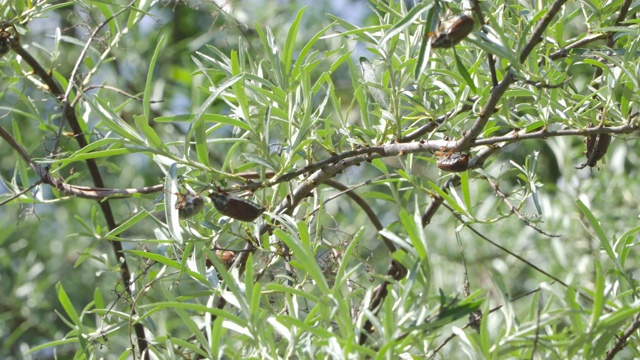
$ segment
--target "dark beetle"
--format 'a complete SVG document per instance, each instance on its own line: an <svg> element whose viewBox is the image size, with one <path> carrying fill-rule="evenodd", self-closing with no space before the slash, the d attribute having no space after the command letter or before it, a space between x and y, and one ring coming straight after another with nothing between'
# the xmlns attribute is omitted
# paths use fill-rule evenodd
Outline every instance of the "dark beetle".
<svg viewBox="0 0 640 360"><path fill-rule="evenodd" d="M1 57L8 53L11 47L11 37L9 38L7 38L0 36L0 57Z"/></svg>
<svg viewBox="0 0 640 360"><path fill-rule="evenodd" d="M468 36L473 30L475 23L471 14L463 12L451 18L447 19L440 23L436 32L432 33L433 37L431 43L432 48L449 48L454 46Z"/></svg>
<svg viewBox="0 0 640 360"><path fill-rule="evenodd" d="M587 150L586 152L587 162L579 166L574 167L577 169L582 169L587 166L594 167L600 159L602 159L606 152L608 148L611 141L611 134L595 134L587 137L586 144Z"/></svg>
<svg viewBox="0 0 640 360"><path fill-rule="evenodd" d="M178 211L180 219L186 219L191 217L196 214L202 210L204 206L204 202L202 198L198 194L194 194L190 192L184 194L175 194L179 196L179 197L175 207Z"/></svg>
<svg viewBox="0 0 640 360"><path fill-rule="evenodd" d="M11 48L14 37L10 30L14 26L10 22L6 21L0 21L0 57L4 56Z"/></svg>
<svg viewBox="0 0 640 360"><path fill-rule="evenodd" d="M213 190L209 193L209 197L217 210L219 212L223 215L245 222L251 222L258 218L265 210L266 208L250 201L230 196L228 193L213 191Z"/></svg>
<svg viewBox="0 0 640 360"><path fill-rule="evenodd" d="M452 172L463 172L467 170L469 166L470 153L464 154L453 154L443 158L437 159L437 167L443 171Z"/></svg>

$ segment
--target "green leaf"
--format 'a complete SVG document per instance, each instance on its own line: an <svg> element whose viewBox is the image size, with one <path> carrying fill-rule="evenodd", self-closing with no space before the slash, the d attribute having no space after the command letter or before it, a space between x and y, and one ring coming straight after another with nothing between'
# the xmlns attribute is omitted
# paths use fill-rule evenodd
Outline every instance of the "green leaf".
<svg viewBox="0 0 640 360"><path fill-rule="evenodd" d="M389 29L379 41L378 47L383 47L385 43L395 36L399 34L409 27L413 25L420 16L426 11L432 8L434 3L429 1L422 1L424 2L419 2L399 21L393 25L391 29Z"/></svg>
<svg viewBox="0 0 640 360"><path fill-rule="evenodd" d="M431 51L431 38L429 35L431 31L435 28L437 21L437 8L433 6L429 8L425 25L423 27L421 43L419 50L417 62L415 68L414 75L414 79L419 79L421 75L424 71L429 62L428 61Z"/></svg>
<svg viewBox="0 0 640 360"><path fill-rule="evenodd" d="M594 265L596 272L596 279L594 292L593 297L593 310L591 316L591 320L590 327L593 329L597 324L604 308L605 304L605 281L599 261L594 261Z"/></svg>
<svg viewBox="0 0 640 360"><path fill-rule="evenodd" d="M360 62L363 80L368 84L365 84L369 92L376 102L384 109L388 110L390 106L388 97L384 90L381 90L382 86L378 80L374 69L371 63L364 57L360 57Z"/></svg>
<svg viewBox="0 0 640 360"><path fill-rule="evenodd" d="M441 190L439 186L434 183L430 181L428 182L430 186L430 187L440 195L447 203L450 206L459 213L463 215L469 216L466 210L461 207L457 201L448 194L442 190Z"/></svg>
<svg viewBox="0 0 640 360"><path fill-rule="evenodd" d="M465 40L485 51L498 57L506 60L511 62L511 64L519 64L519 63L512 49L506 47L502 44L498 42L495 36L495 31L491 30L490 35L487 35L482 32L475 32L470 34ZM488 28L486 24L484 28Z"/></svg>
<svg viewBox="0 0 640 360"><path fill-rule="evenodd" d="M467 84L471 89L474 94L477 94L477 90L474 83L469 74L469 73L456 52L454 47L453 51L457 69L460 74Z"/></svg>
<svg viewBox="0 0 640 360"><path fill-rule="evenodd" d="M165 184L164 188L165 192L164 197L165 209L165 213L167 221L167 226L173 240L174 240L181 245L183 241L178 209L176 209L176 204L178 199L176 194L180 193L178 185L177 174L177 164L173 163L169 168L165 180Z"/></svg>
<svg viewBox="0 0 640 360"><path fill-rule="evenodd" d="M300 233L301 239L300 241L295 240L290 234L285 232L280 229L275 229L274 234L288 246L292 251L294 258L300 259L299 268L310 275L314 280L316 285L322 293L328 292L328 285L325 277L317 262L307 246L302 245L310 243L308 238L302 239L303 235L309 233ZM302 232L302 228L307 226L306 222L298 222L298 229Z"/></svg>
<svg viewBox="0 0 640 360"><path fill-rule="evenodd" d="M97 96L90 100L88 96L83 94L86 99L86 103L90 106L95 113L98 114L104 124L111 130L128 140L138 145L145 145L145 140L139 135L135 129L134 129L114 112L106 101Z"/></svg>
<svg viewBox="0 0 640 360"><path fill-rule="evenodd" d="M420 233L417 228L413 218L405 209L401 209L399 216L401 222L403 227L404 231L406 231L410 241L413 245L417 253L418 257L422 260L427 259L427 248L426 239L420 236Z"/></svg>
<svg viewBox="0 0 640 360"><path fill-rule="evenodd" d="M471 216L473 213L473 207L471 203L471 193L469 183L469 171L465 171L461 173L460 174L461 184L461 188L463 196L465 206Z"/></svg>
<svg viewBox="0 0 640 360"><path fill-rule="evenodd" d="M137 250L123 250L124 253L129 254L135 255L140 257L152 260L169 267L178 270L182 270L181 264L178 262L160 254ZM207 279L199 273L192 271L188 269L184 269L184 273L188 275L196 280L201 284L206 287L211 289L212 287Z"/></svg>
<svg viewBox="0 0 640 360"><path fill-rule="evenodd" d="M99 287L96 287L94 291L94 295L93 299L96 309L103 309L105 308L105 304L104 299L102 295L101 291Z"/></svg>
<svg viewBox="0 0 640 360"><path fill-rule="evenodd" d="M579 198L576 202L579 208L587 219L592 228L596 233L596 234L601 246L612 261L616 264L618 264L617 258L605 233L599 222L590 210Z"/></svg>
<svg viewBox="0 0 640 360"><path fill-rule="evenodd" d="M123 222L118 226L105 235L105 238L112 240L119 240L118 235L124 231L139 223L140 221L148 216L148 212L144 209L142 209L133 216Z"/></svg>
<svg viewBox="0 0 640 360"><path fill-rule="evenodd" d="M166 147L153 128L148 124L148 120L143 116L135 114L133 116L136 126L145 136L147 140L150 145L157 149L165 149Z"/></svg>
<svg viewBox="0 0 640 360"><path fill-rule="evenodd" d="M289 77L293 66L293 58L294 54L295 44L300 23L303 15L306 9L306 5L298 11L296 18L290 27L287 36L283 52L283 60L285 76Z"/></svg>
<svg viewBox="0 0 640 360"><path fill-rule="evenodd" d="M218 87L210 95L201 106L195 116L191 127L186 138L184 151L187 155L190 142L189 140L196 132L196 147L199 161L209 167L209 159L206 138L206 132L204 126L204 120L203 116L213 102L227 89L243 79L244 75L239 74L226 81Z"/></svg>
<svg viewBox="0 0 640 360"><path fill-rule="evenodd" d="M59 301L72 323L74 324L83 332L84 327L77 312L76 311L71 301L60 282L56 283L56 291Z"/></svg>

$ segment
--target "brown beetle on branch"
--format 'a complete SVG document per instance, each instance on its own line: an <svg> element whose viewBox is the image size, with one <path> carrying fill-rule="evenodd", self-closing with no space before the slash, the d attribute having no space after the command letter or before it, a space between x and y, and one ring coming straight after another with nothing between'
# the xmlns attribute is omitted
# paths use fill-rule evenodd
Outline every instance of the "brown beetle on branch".
<svg viewBox="0 0 640 360"><path fill-rule="evenodd" d="M463 172L467 170L469 166L470 153L465 154L452 154L437 160L437 167L443 171L452 172Z"/></svg>
<svg viewBox="0 0 640 360"><path fill-rule="evenodd" d="M429 34L432 35L431 44L432 48L451 48L468 36L473 31L475 23L473 17L470 13L464 12L443 21L438 25L438 30Z"/></svg>
<svg viewBox="0 0 640 360"><path fill-rule="evenodd" d="M0 21L0 57L4 56L10 50L16 35L14 35L15 31L12 22L6 21Z"/></svg>
<svg viewBox="0 0 640 360"><path fill-rule="evenodd" d="M600 159L602 159L606 152L608 148L611 141L611 134L594 134L587 137L586 141L586 145L587 149L585 155L586 153L587 161L583 164L574 168L578 169L582 169L587 166L594 167Z"/></svg>
<svg viewBox="0 0 640 360"><path fill-rule="evenodd" d="M221 214L245 222L251 222L257 219L267 208L247 200L234 197L227 193L219 189L217 191L211 190L208 196L213 203L216 209Z"/></svg>
<svg viewBox="0 0 640 360"><path fill-rule="evenodd" d="M180 219L187 219L193 216L198 213L202 210L204 206L204 202L199 193L195 194L189 191L184 194L179 193L175 194L178 196L178 200L175 205L175 207L178 211Z"/></svg>

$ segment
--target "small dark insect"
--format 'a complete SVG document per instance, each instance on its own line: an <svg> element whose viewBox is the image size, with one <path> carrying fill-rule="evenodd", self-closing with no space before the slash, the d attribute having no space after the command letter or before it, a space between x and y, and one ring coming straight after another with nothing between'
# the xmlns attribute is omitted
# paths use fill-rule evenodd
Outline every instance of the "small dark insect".
<svg viewBox="0 0 640 360"><path fill-rule="evenodd" d="M582 169L587 166L594 167L600 159L602 159L606 152L611 141L611 134L595 134L587 137L586 142L587 151L586 152L587 161L583 164L574 168L578 169Z"/></svg>
<svg viewBox="0 0 640 360"><path fill-rule="evenodd" d="M11 37L7 38L0 36L0 58L4 56L4 55L8 53L11 47Z"/></svg>
<svg viewBox="0 0 640 360"><path fill-rule="evenodd" d="M230 250L216 250L215 255L221 260L227 270L228 269L232 266L234 261L236 257L236 253ZM212 262L208 256L207 255L205 263L207 267L211 267L214 266L213 262Z"/></svg>
<svg viewBox="0 0 640 360"><path fill-rule="evenodd" d="M209 197L218 211L223 215L245 222L251 222L258 218L266 209L262 206L247 200L230 196L228 193L215 191L212 190L209 194Z"/></svg>
<svg viewBox="0 0 640 360"><path fill-rule="evenodd" d="M464 154L453 154L443 158L437 159L437 167L443 171L452 172L463 172L468 169L469 163L470 153Z"/></svg>
<svg viewBox="0 0 640 360"><path fill-rule="evenodd" d="M232 265L234 260L235 260L235 253L232 251L227 250L223 251L222 250L218 250L217 252L216 250L216 254L223 263L227 269Z"/></svg>
<svg viewBox="0 0 640 360"><path fill-rule="evenodd" d="M11 48L12 43L14 39L14 35L8 30L14 27L10 22L2 21L0 24L0 58L4 56Z"/></svg>
<svg viewBox="0 0 640 360"><path fill-rule="evenodd" d="M432 48L450 48L457 44L469 35L473 30L475 23L472 14L464 12L441 22L438 27L438 30L430 34L432 35L431 44Z"/></svg>
<svg viewBox="0 0 640 360"><path fill-rule="evenodd" d="M190 192L184 194L175 194L179 196L179 197L175 207L178 211L180 219L185 219L189 218L193 216L202 210L204 206L204 202L202 198L198 194L194 194Z"/></svg>

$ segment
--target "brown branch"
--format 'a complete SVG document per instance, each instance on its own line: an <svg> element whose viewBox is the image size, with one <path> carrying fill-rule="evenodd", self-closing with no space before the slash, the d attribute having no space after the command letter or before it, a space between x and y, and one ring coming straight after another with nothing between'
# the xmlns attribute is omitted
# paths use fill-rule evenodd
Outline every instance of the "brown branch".
<svg viewBox="0 0 640 360"><path fill-rule="evenodd" d="M612 360L618 352L622 350L627 344L628 338L632 336L640 327L640 314L636 316L634 321L627 329L620 338L619 337L615 344L611 349L607 351L606 355L605 360Z"/></svg>
<svg viewBox="0 0 640 360"><path fill-rule="evenodd" d="M71 106L66 99L65 93L59 85L53 78L28 51L25 50L20 44L19 37L12 42L12 48L33 70L45 83L53 94L63 107L62 115L73 131L74 137L81 148L87 147L88 142L83 133L75 112L75 108ZM115 256L120 264L122 281L127 293L132 294L130 271L123 251L122 244L118 241L111 241ZM97 164L94 159L85 160L94 184L97 188L106 188ZM112 209L108 201L106 200L98 203L101 209L108 227L111 230L115 229L117 225ZM140 354L146 353L147 343L144 327L142 323L134 324ZM71 78L69 90L73 80ZM131 4L136 3L132 0Z"/></svg>
<svg viewBox="0 0 640 360"><path fill-rule="evenodd" d="M324 204L341 195L345 194L355 202L365 213L367 215L377 231L382 231L384 227L374 211L365 200L354 191L355 188L361 186L371 183L372 180L360 184L353 187L349 187L333 179L329 179L324 182L325 185L330 186L341 191L341 192L324 201ZM394 252L396 250L395 246L391 240L383 235L380 236L390 252ZM318 207L311 212L312 214L320 208Z"/></svg>
<svg viewBox="0 0 640 360"><path fill-rule="evenodd" d="M477 138L481 134L489 119L497 110L496 106L506 91L515 79L515 72L513 69L509 69L507 73L501 82L491 90L491 95L487 101L481 112L470 128L465 136L459 141L455 147L456 151L462 151L469 147Z"/></svg>
<svg viewBox="0 0 640 360"><path fill-rule="evenodd" d="M163 185L161 184L140 188L118 189L98 188L67 184L64 180L58 177L53 177L49 172L48 167L44 167L33 161L31 156L25 150L8 131L0 126L0 135L23 159L38 175L40 179L33 185L27 189L22 191L10 199L0 203L1 206L37 185L37 184L44 183L51 185L65 195L69 195L77 197L102 201L109 198L121 198L130 197L136 194L146 194L158 192L163 190Z"/></svg>
<svg viewBox="0 0 640 360"><path fill-rule="evenodd" d="M457 148L463 150L469 147L477 138L481 134L489 119L496 111L496 107L498 102L515 79L515 71L510 68L502 81L498 85L493 87L491 94L481 113L463 138L458 143ZM556 0L552 5L548 12L538 23L531 37L520 54L519 61L523 63L537 44L542 41L542 35L553 18L556 15L567 0Z"/></svg>
<svg viewBox="0 0 640 360"><path fill-rule="evenodd" d="M528 133L522 131L500 136L477 140L473 145L493 145L501 143L513 143L525 140L538 139L545 139L549 137L583 136L598 134L629 134L640 130L640 126L636 124L630 124L620 125L622 126L604 127L598 125L582 129L564 129L551 131L544 129Z"/></svg>
<svg viewBox="0 0 640 360"><path fill-rule="evenodd" d="M163 191L164 187L162 184L139 188L114 189L106 188L96 188L74 185L69 185L62 181L59 182L58 187L64 194L82 198L91 199L100 201L112 198L128 198L138 194L149 194Z"/></svg>
<svg viewBox="0 0 640 360"><path fill-rule="evenodd" d="M557 60L565 57L568 55L569 51L575 48L579 48L589 44L593 42L605 39L608 35L604 33L598 34L589 34L583 38L579 39L572 43L549 55L549 59L553 60ZM539 64L542 64L544 59L541 59Z"/></svg>
<svg viewBox="0 0 640 360"><path fill-rule="evenodd" d="M472 105L478 98L477 96L473 96L463 103L462 107L452 109L452 110L432 121L427 122L426 124L397 140L400 143L404 143L415 140L426 134L427 134L436 129L443 123L450 118L462 113L472 110Z"/></svg>
<svg viewBox="0 0 640 360"><path fill-rule="evenodd" d="M406 143L394 143L360 148L336 154L324 160L306 166L302 168L280 176L273 180L266 183L260 182L253 182L243 186L239 186L239 190L253 190L263 187L270 187L279 183L286 182L311 172L317 172L315 178L309 177L305 181L319 183L318 178L329 178L322 175L322 170L332 168L341 171L351 166L357 165L365 161L370 161L374 159L405 155L411 153L446 151L464 151L482 145L496 145L500 143L511 143L523 140L540 139L545 139L549 137L570 136L585 136L595 134L626 134L638 131L640 127L634 124L627 124L622 126L612 127L591 127L583 129L564 129L551 131L544 129L528 133L523 131L513 132L505 135L481 139L472 140L470 133L457 140L423 140ZM504 81L494 91L504 92L507 88L502 89ZM243 174L244 177L250 174ZM487 121L490 116L486 116Z"/></svg>
<svg viewBox="0 0 640 360"><path fill-rule="evenodd" d="M524 62L531 52L536 45L542 41L542 35L550 23L551 21L560 10L567 0L556 0L549 9L547 13L538 23L531 37L527 43L522 51L519 59L521 63L525 63Z"/></svg>
<svg viewBox="0 0 640 360"><path fill-rule="evenodd" d="M625 19L632 1L630 0L625 0L620 9L618 16L614 22L613 26L618 26ZM608 32L606 35L608 39L607 42L607 47L611 48L615 45L615 41L612 32ZM596 67L593 77L593 81L597 79L603 74L602 68Z"/></svg>

